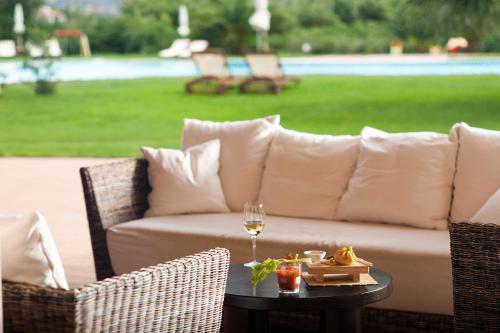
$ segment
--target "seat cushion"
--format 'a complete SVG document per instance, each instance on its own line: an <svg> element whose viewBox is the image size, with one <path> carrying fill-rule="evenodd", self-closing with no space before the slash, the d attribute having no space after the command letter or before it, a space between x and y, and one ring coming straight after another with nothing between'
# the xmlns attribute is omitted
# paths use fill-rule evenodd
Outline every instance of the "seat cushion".
<svg viewBox="0 0 500 333"><path fill-rule="evenodd" d="M221 144L219 173L227 204L232 211L242 211L244 203L256 201L259 193L265 161L271 143L278 129L280 117L276 115L264 118L244 121L218 122L185 119L182 142L182 149L197 145L210 140L219 139Z"/></svg>
<svg viewBox="0 0 500 333"><path fill-rule="evenodd" d="M263 204L267 213L275 215L308 218L334 219L339 201L345 191L356 164L358 154L359 138L351 136L334 136L303 133L285 129L280 129L270 148L265 166L259 200Z"/></svg>
<svg viewBox="0 0 500 333"><path fill-rule="evenodd" d="M338 207L336 218L340 220L357 221L382 222L397 224L406 224L422 228L446 230L452 197L452 187L458 143L447 135L426 132L412 133L387 133L367 127L361 132L361 145L356 169L349 183L347 191L343 196Z"/></svg>
<svg viewBox="0 0 500 333"><path fill-rule="evenodd" d="M493 196L486 201L486 202L470 220L471 222L480 223L490 223L500 225L500 190L497 190Z"/></svg>
<svg viewBox="0 0 500 333"><path fill-rule="evenodd" d="M451 220L454 222L460 222L469 221L495 192L500 188L500 131L486 130L484 129L471 127L464 123L454 125L454 127L451 133L459 137L460 146L458 151L457 166L456 174L454 184L453 202L451 212Z"/></svg>
<svg viewBox="0 0 500 333"><path fill-rule="evenodd" d="M257 256L260 260L270 257L281 257L290 252L302 254L303 250L324 249L330 254L339 247L346 244L354 246L358 256L373 262L375 266L391 274L394 280L393 296L375 306L400 310L446 314L452 314L452 290L451 267L448 232L377 223L347 222L266 216L266 226L257 241ZM196 214L146 218L115 225L107 231L107 238L113 269L117 275L184 256L191 253L218 246L230 249L232 263L243 263L251 260L251 245L250 238L243 229L241 212L227 214Z"/></svg>

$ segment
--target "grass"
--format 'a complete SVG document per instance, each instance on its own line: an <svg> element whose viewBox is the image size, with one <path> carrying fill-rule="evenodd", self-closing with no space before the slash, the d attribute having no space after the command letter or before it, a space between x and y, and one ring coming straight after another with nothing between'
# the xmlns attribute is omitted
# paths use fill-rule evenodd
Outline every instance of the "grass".
<svg viewBox="0 0 500 333"><path fill-rule="evenodd" d="M252 95L240 95L233 91L224 96L204 95L186 95L183 91L183 79L152 79L61 83L57 94L53 96L35 96L31 86L21 85L9 85L0 97L0 155L7 156L138 156L140 145L159 147L178 147L182 129L182 119L187 117L219 121L256 118L271 114L281 114L283 127L316 133L339 134L357 134L366 125L389 131L429 131L448 132L454 122L464 121L474 126L500 130L500 76L450 76L446 77L306 77L298 88L288 90L281 96L256 94Z"/></svg>

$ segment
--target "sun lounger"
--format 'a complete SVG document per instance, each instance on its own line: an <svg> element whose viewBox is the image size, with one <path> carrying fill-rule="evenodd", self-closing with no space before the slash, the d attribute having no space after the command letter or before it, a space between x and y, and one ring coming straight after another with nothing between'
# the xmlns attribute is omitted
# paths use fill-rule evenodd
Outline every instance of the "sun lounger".
<svg viewBox="0 0 500 333"><path fill-rule="evenodd" d="M192 53L198 53L205 52L207 49L209 45L209 42L205 40L194 40L190 42L189 49L191 52Z"/></svg>
<svg viewBox="0 0 500 333"><path fill-rule="evenodd" d="M161 58L176 58L174 57L189 58L191 55L191 51L189 48L191 43L189 39L176 39L169 48L162 50L158 53Z"/></svg>
<svg viewBox="0 0 500 333"><path fill-rule="evenodd" d="M51 57L61 57L63 53L60 46L58 39L54 38L52 39L50 39L45 42L46 52L47 50L47 55Z"/></svg>
<svg viewBox="0 0 500 333"><path fill-rule="evenodd" d="M26 44L26 48L28 55L32 58L38 58L43 56L44 55L44 51L43 47L40 46L32 43L31 42L27 42Z"/></svg>
<svg viewBox="0 0 500 333"><path fill-rule="evenodd" d="M241 84L240 89L241 93L249 92L251 86L257 83L264 84L266 91L278 94L282 92L283 86L292 82L296 84L300 82L299 78L288 76L285 75L281 67L279 56L275 53L269 52L271 53L249 53L245 54L245 58L250 68L251 73L251 77Z"/></svg>
<svg viewBox="0 0 500 333"><path fill-rule="evenodd" d="M15 42L12 40L0 40L0 57L4 57L8 58L15 57L16 55L16 51Z"/></svg>
<svg viewBox="0 0 500 333"><path fill-rule="evenodd" d="M225 93L230 86L242 83L247 78L243 77L236 77L231 74L227 65L226 57L224 55L222 51L212 49L202 53L196 53L192 55L192 57L196 64L202 76L186 83L185 87L186 93L192 93L194 85L203 84L207 85L211 84L216 86L215 92L221 94Z"/></svg>
<svg viewBox="0 0 500 333"><path fill-rule="evenodd" d="M30 42L26 43L26 48L29 56L33 58L37 58L45 56L57 58L62 56L63 53L58 40L54 38L55 39L50 39L45 41L44 47L34 44Z"/></svg>

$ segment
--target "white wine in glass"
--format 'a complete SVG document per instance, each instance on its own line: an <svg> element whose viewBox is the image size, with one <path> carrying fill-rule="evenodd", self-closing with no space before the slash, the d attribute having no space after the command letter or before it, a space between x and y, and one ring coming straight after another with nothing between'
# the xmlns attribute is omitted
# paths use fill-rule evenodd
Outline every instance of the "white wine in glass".
<svg viewBox="0 0 500 333"><path fill-rule="evenodd" d="M244 226L245 230L252 236L258 236L262 231L264 227L264 225L263 221L245 221Z"/></svg>
<svg viewBox="0 0 500 333"><path fill-rule="evenodd" d="M243 225L246 232L250 234L252 243L253 260L245 264L244 266L249 267L255 266L259 263L256 259L256 239L259 234L263 231L264 227L264 219L265 213L262 204L255 204L245 203L244 208L244 221Z"/></svg>

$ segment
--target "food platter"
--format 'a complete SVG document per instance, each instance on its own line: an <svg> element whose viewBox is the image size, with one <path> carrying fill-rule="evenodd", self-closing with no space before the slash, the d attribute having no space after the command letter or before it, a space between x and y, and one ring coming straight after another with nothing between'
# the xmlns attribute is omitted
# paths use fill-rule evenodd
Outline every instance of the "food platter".
<svg viewBox="0 0 500 333"><path fill-rule="evenodd" d="M350 265L342 265L338 264L333 260L324 259L318 262L313 263L307 262L304 264L307 266L309 275L310 275L318 282L323 282L329 278L338 275L343 275L353 282L360 282L360 278L361 274L369 274L369 268L373 266L372 263L358 257L356 262Z"/></svg>

